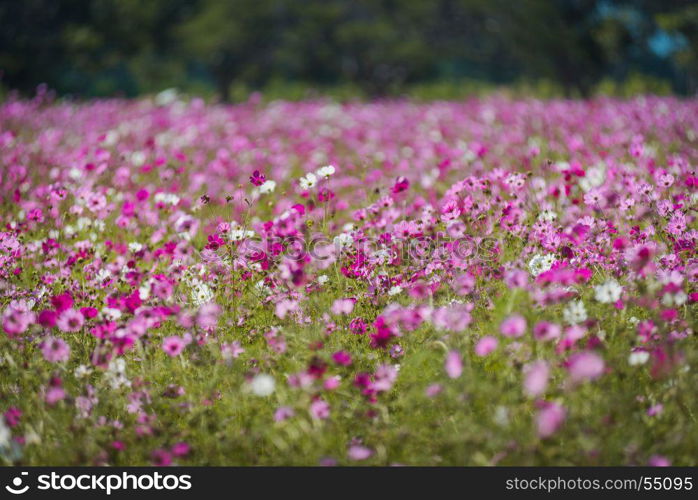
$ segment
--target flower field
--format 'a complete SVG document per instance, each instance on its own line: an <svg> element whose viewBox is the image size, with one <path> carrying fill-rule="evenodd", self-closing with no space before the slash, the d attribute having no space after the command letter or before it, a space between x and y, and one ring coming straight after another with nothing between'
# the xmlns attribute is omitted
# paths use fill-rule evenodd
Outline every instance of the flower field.
<svg viewBox="0 0 698 500"><path fill-rule="evenodd" d="M317 101L213 105L167 92L141 100L52 101L46 96L0 103L0 220L0 459L6 465L698 465L698 270L696 209L698 204L698 101L640 96L631 100L514 100L497 96L460 102L383 101L341 104Z"/></svg>

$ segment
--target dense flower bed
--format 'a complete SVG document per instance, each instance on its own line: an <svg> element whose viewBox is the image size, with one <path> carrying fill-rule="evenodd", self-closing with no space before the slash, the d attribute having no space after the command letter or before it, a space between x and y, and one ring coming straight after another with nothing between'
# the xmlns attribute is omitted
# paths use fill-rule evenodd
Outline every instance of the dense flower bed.
<svg viewBox="0 0 698 500"><path fill-rule="evenodd" d="M149 100L76 103L8 100L0 106L0 273L2 337L0 341L0 455L6 463L35 464L644 464L695 464L698 456L698 349L695 336L697 303L698 101L647 97L630 100L556 101L489 99L461 102L279 103L216 106L166 93Z"/></svg>

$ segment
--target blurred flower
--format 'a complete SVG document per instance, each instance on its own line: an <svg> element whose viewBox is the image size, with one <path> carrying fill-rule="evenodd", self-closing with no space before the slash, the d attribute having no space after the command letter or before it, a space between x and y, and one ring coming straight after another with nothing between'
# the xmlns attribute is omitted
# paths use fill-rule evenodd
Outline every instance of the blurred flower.
<svg viewBox="0 0 698 500"><path fill-rule="evenodd" d="M269 375L265 374L259 374L254 377L250 383L250 388L253 394L261 397L265 397L270 395L274 392L275 388L275 381L273 377Z"/></svg>

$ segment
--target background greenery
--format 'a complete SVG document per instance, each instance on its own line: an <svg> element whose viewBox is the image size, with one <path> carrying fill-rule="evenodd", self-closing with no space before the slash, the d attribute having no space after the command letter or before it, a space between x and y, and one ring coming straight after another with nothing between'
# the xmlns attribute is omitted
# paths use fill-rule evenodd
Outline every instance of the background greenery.
<svg viewBox="0 0 698 500"><path fill-rule="evenodd" d="M132 96L169 87L236 101L261 88L266 97L302 98L320 92L343 98L409 94L418 98L461 97L504 85L515 93L580 96L596 93L623 95L644 92L694 94L698 88L698 3L690 0L142 0L0 0L0 86L31 95L42 82L59 93L82 97L120 95Z"/></svg>

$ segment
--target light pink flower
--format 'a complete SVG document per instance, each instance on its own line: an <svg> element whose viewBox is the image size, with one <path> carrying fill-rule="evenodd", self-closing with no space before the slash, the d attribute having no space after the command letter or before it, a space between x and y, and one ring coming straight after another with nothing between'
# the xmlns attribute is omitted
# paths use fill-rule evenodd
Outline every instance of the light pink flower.
<svg viewBox="0 0 698 500"><path fill-rule="evenodd" d="M27 311L19 310L9 306L4 312L2 318L3 329L11 339L12 338L25 332L34 321L35 317L34 313Z"/></svg>
<svg viewBox="0 0 698 500"><path fill-rule="evenodd" d="M663 456L659 455L652 455L648 461L648 465L655 467L667 467L671 466L671 461L667 458Z"/></svg>
<svg viewBox="0 0 698 500"><path fill-rule="evenodd" d="M285 299L276 304L275 312L276 316L281 319L285 318L287 314L296 312L299 308L299 305L297 301Z"/></svg>
<svg viewBox="0 0 698 500"><path fill-rule="evenodd" d="M287 406L282 406L277 408L274 414L274 421L279 422L288 419L295 415L295 411L291 407Z"/></svg>
<svg viewBox="0 0 698 500"><path fill-rule="evenodd" d="M516 314L510 316L503 321L500 326L500 330L501 334L507 337L514 338L521 337L525 333L526 327L526 321L523 316Z"/></svg>
<svg viewBox="0 0 698 500"><path fill-rule="evenodd" d="M560 405L556 403L545 403L543 407L539 411L537 417L537 430L539 437L544 438L550 437L557 431L564 421L566 417L566 410Z"/></svg>
<svg viewBox="0 0 698 500"><path fill-rule="evenodd" d="M449 352L446 357L444 367L447 374L451 379L455 379L461 376L463 368L462 360L459 352L454 350Z"/></svg>
<svg viewBox="0 0 698 500"><path fill-rule="evenodd" d="M326 419L330 416L330 406L324 399L318 398L313 401L310 406L310 412L312 417L319 420Z"/></svg>
<svg viewBox="0 0 698 500"><path fill-rule="evenodd" d="M221 307L214 303L206 303L199 308L196 321L198 326L203 329L209 329L213 328L217 325L218 317L221 311Z"/></svg>
<svg viewBox="0 0 698 500"><path fill-rule="evenodd" d="M184 349L186 345L185 341L181 337L177 336L168 336L163 339L162 346L163 351L172 357L178 356Z"/></svg>
<svg viewBox="0 0 698 500"><path fill-rule="evenodd" d="M45 395L45 401L49 406L53 406L66 397L66 394L64 390L61 386L52 386L47 389Z"/></svg>
<svg viewBox="0 0 698 500"><path fill-rule="evenodd" d="M80 330L84 323L84 318L80 312L71 308L62 312L58 317L56 321L56 325L62 332L76 332Z"/></svg>
<svg viewBox="0 0 698 500"><path fill-rule="evenodd" d="M603 374L605 366L603 359L596 353L590 351L586 351L572 355L568 362L568 370L570 377L573 382L578 382L586 380L593 380L599 377Z"/></svg>
<svg viewBox="0 0 698 500"><path fill-rule="evenodd" d="M430 385L426 388L425 393L427 397L432 398L436 396L442 392L443 388L440 384L436 383Z"/></svg>
<svg viewBox="0 0 698 500"><path fill-rule="evenodd" d="M552 323L546 321L542 321L537 323L534 327L533 331L534 337L538 340L545 341L557 339L561 334L561 328L558 324Z"/></svg>
<svg viewBox="0 0 698 500"><path fill-rule="evenodd" d="M532 397L539 396L544 393L548 385L549 373L549 367L545 361L540 360L529 364L524 367L524 390L526 394Z"/></svg>
<svg viewBox="0 0 698 500"><path fill-rule="evenodd" d="M375 453L369 448L364 446L358 445L351 445L348 450L348 457L352 460L356 461L365 460L371 457Z"/></svg>
<svg viewBox="0 0 698 500"><path fill-rule="evenodd" d="M65 341L57 337L49 337L41 343L42 354L46 360L53 363L60 362L64 362L68 360L70 356L70 347Z"/></svg>
<svg viewBox="0 0 698 500"><path fill-rule="evenodd" d="M335 300L331 308L332 313L336 315L342 314L347 315L353 311L354 307L355 300L351 298L343 298Z"/></svg>
<svg viewBox="0 0 698 500"><path fill-rule="evenodd" d="M493 352L498 346L498 341L495 337L491 336L485 336L480 339L477 343L475 347L475 353L479 356L486 356Z"/></svg>

